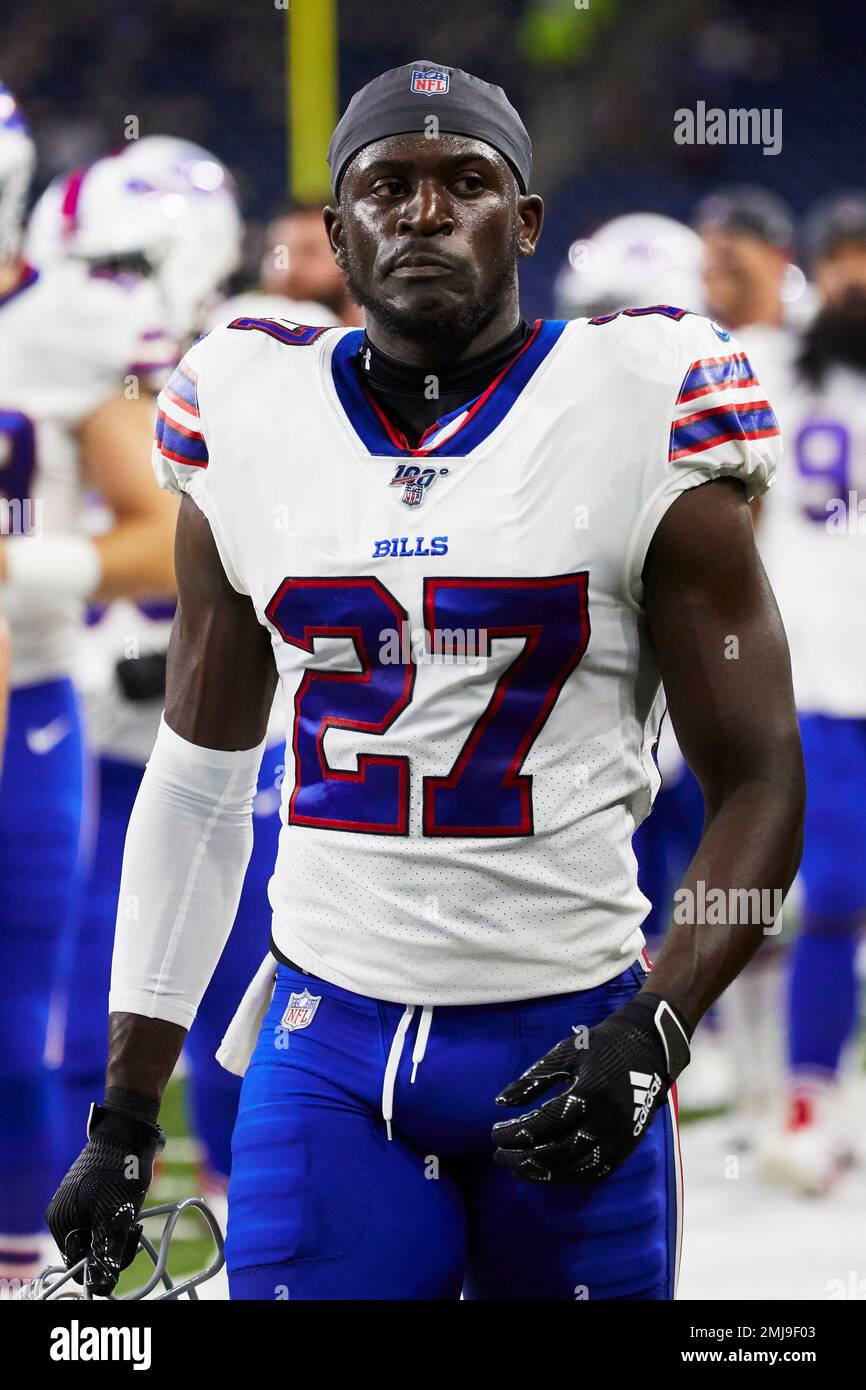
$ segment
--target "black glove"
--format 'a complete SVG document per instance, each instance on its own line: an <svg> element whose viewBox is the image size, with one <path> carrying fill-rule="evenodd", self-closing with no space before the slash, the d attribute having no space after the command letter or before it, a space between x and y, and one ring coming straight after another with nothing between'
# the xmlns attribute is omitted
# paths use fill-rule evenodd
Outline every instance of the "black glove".
<svg viewBox="0 0 866 1390"><path fill-rule="evenodd" d="M88 1278L92 1293L104 1296L112 1292L120 1274L135 1258L141 1229L137 1219L153 1176L154 1159L165 1143L164 1134L156 1123L157 1103L116 1087L106 1091L105 1104L92 1106L88 1127L88 1142L57 1189L46 1213L46 1221L68 1268L88 1255Z"/></svg>
<svg viewBox="0 0 866 1390"><path fill-rule="evenodd" d="M690 1026L664 1000L643 991L584 1035L563 1040L497 1097L499 1106L524 1106L559 1082L565 1083L565 1089L533 1111L495 1125L492 1132L495 1164L508 1168L523 1182L591 1183L612 1174L633 1152L689 1057Z"/></svg>

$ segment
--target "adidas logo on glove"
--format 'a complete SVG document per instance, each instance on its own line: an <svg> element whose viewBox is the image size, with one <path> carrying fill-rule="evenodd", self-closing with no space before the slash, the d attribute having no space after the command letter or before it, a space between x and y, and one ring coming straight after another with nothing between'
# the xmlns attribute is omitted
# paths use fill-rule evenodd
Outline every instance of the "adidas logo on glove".
<svg viewBox="0 0 866 1390"><path fill-rule="evenodd" d="M658 1074L651 1074L631 1071L629 1077L632 1085L635 1108L633 1117L634 1125L632 1133L636 1138L640 1135L650 1116L655 1099L661 1088L662 1082Z"/></svg>

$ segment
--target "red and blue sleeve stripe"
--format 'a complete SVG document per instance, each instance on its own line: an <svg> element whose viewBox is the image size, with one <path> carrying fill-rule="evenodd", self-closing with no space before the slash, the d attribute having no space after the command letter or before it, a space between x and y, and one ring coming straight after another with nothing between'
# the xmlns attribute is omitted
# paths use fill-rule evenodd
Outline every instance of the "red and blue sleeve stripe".
<svg viewBox="0 0 866 1390"><path fill-rule="evenodd" d="M200 414L197 395L197 375L183 359L176 368L164 390L168 399L187 410L198 418Z"/></svg>
<svg viewBox="0 0 866 1390"><path fill-rule="evenodd" d="M209 455L203 435L199 432L185 427L167 417L164 410L159 408L155 436L158 447L165 458L184 465L204 468L208 467Z"/></svg>
<svg viewBox="0 0 866 1390"><path fill-rule="evenodd" d="M741 352L734 355L701 359L692 364L684 380L676 404L685 403L718 390L756 387L760 384L745 353Z"/></svg>
<svg viewBox="0 0 866 1390"><path fill-rule="evenodd" d="M779 426L775 414L767 401L760 400L713 407L687 416L672 425L668 458L672 462L730 442L761 439L779 434Z"/></svg>

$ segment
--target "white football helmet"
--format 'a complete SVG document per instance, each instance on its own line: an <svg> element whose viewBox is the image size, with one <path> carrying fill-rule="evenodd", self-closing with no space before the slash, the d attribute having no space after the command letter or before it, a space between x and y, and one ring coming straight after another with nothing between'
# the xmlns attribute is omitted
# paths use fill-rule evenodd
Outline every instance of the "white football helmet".
<svg viewBox="0 0 866 1390"><path fill-rule="evenodd" d="M673 219L655 213L638 213L618 217L605 224L587 239L575 241L569 251L568 263L557 279L555 290L558 315L562 317L593 316L632 306L668 304L700 312L704 303L701 277L702 243L696 232Z"/></svg>
<svg viewBox="0 0 866 1390"><path fill-rule="evenodd" d="M10 261L17 255L20 244L27 195L35 164L35 148L23 115L12 93L0 81L0 264Z"/></svg>
<svg viewBox="0 0 866 1390"><path fill-rule="evenodd" d="M232 178L220 161L206 150L190 142L168 136L151 136L130 142L118 152L51 184L33 210L27 234L27 255L37 266L63 255L97 263L141 264L141 269L152 275L163 297L171 330L179 340L187 340L200 330L220 286L240 262L243 225Z"/></svg>

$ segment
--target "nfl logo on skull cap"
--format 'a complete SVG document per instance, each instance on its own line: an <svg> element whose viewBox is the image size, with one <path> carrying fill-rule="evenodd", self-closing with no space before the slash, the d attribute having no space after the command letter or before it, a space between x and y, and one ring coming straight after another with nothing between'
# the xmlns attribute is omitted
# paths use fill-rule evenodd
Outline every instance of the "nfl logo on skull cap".
<svg viewBox="0 0 866 1390"><path fill-rule="evenodd" d="M312 996L306 988L301 992L293 992L290 996L288 1004L281 1020L282 1026L289 1031L295 1031L306 1028L311 1024L321 1000L321 996Z"/></svg>
<svg viewBox="0 0 866 1390"><path fill-rule="evenodd" d="M421 70L413 69L411 77L410 88L412 92L425 95L436 94L443 94L448 92L450 83L450 74L440 70Z"/></svg>

